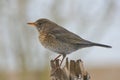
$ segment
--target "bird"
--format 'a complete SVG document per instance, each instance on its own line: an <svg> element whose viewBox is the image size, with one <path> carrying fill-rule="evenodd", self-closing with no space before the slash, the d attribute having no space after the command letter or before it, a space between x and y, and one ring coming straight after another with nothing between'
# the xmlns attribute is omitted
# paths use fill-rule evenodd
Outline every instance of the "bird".
<svg viewBox="0 0 120 80"><path fill-rule="evenodd" d="M39 19L34 22L29 22L26 24L33 26L34 28L35 26L37 30L39 35L39 40L44 47L50 50L59 54L54 60L58 59L61 55L63 57L60 64L61 65L66 56L66 55L70 54L75 51L83 48L95 46L103 47L108 48L112 48L112 46L102 44L89 41L82 38L76 34L68 30L52 21L48 19L44 18L41 18Z"/></svg>

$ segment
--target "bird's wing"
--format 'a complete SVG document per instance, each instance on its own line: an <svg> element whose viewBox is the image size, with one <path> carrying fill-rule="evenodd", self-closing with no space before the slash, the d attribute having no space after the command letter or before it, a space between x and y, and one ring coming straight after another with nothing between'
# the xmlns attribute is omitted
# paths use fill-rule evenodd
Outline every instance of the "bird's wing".
<svg viewBox="0 0 120 80"><path fill-rule="evenodd" d="M83 39L77 35L61 27L56 27L58 28L54 28L51 32L50 34L56 38L58 40L64 43L75 44L86 44L90 43L90 42Z"/></svg>

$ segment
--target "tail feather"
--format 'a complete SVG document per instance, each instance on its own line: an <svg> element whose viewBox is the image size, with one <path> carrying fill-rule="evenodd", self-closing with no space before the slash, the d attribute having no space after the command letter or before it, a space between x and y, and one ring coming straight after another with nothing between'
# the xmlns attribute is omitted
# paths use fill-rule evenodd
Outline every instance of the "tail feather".
<svg viewBox="0 0 120 80"><path fill-rule="evenodd" d="M92 42L93 46L97 46L109 48L112 48L112 46L101 44L97 43L93 43Z"/></svg>

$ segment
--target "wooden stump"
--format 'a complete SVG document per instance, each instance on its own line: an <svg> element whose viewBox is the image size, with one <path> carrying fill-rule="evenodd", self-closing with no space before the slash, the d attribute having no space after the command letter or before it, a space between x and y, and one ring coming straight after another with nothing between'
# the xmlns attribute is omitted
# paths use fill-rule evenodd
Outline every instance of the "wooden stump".
<svg viewBox="0 0 120 80"><path fill-rule="evenodd" d="M83 63L81 60L73 61L75 60L70 60L70 62L68 61L68 57L66 60L65 66L62 68L59 67L59 59L55 61L51 60L51 73L50 80L90 80L90 77L88 73L84 68Z"/></svg>

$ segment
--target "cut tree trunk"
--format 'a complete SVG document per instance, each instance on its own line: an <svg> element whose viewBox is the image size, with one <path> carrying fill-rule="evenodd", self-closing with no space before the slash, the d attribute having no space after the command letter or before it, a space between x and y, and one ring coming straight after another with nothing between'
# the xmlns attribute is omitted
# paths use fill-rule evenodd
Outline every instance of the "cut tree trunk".
<svg viewBox="0 0 120 80"><path fill-rule="evenodd" d="M50 80L90 80L90 77L88 73L84 68L83 63L81 60L75 60L77 61L72 60L71 59L69 63L68 59L67 57L65 65L63 68L60 67L59 62L60 60L59 59L55 60L56 61L51 60L51 71Z"/></svg>

